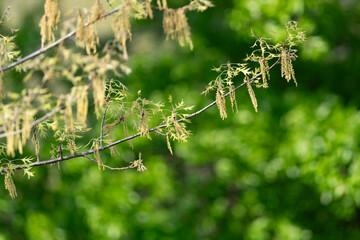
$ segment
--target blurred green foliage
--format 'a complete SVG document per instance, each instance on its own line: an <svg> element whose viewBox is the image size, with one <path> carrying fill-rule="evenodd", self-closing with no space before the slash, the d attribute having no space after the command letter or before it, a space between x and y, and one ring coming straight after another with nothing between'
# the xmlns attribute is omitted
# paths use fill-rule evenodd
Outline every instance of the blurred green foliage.
<svg viewBox="0 0 360 240"><path fill-rule="evenodd" d="M147 171L142 174L132 170L120 172L101 171L93 164L84 159L75 159L62 163L59 170L57 166L35 168L36 177L28 180L19 172L15 180L19 197L12 201L4 189L0 188L0 239L233 239L265 240L270 239L306 240L311 239L359 239L360 195L360 114L358 108L360 102L358 72L360 61L359 49L360 31L360 5L359 1L261 0L212 1L217 6L203 13L192 13L188 16L193 36L194 50L182 49L175 42L165 41L161 28L161 16L155 15L155 21L134 22L134 39L130 46L130 65L133 71L124 81L134 93L141 88L143 97L165 101L170 93L178 101L184 99L187 104L202 107L214 96L205 97L199 94L216 75L211 68L227 61L238 62L251 52L251 28L257 36L276 37L287 20L297 20L307 33L308 41L304 44L294 65L299 87L290 86L280 79L280 70L273 70L269 89L255 90L259 103L259 113L255 113L245 89L238 91L239 113L232 114L224 121L220 120L218 111L214 108L192 119L191 130L193 134L187 143L173 145L174 156L169 155L164 139L152 135L153 140L137 139L133 141L135 149L131 150L127 144L119 146L120 157L111 159L107 152L103 155L109 165L117 166L133 159L141 150ZM17 39L19 46L29 51L38 47L33 38L38 23L27 19L40 19L40 13L30 12L25 18ZM46 154L47 148L43 145L42 152Z"/></svg>

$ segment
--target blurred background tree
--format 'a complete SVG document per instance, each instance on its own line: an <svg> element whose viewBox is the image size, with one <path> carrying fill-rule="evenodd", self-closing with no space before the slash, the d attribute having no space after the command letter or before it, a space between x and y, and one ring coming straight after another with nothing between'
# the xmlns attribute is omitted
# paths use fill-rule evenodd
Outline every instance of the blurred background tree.
<svg viewBox="0 0 360 240"><path fill-rule="evenodd" d="M212 99L199 94L216 75L210 69L228 61L238 62L251 52L251 29L258 36L269 36L276 39L277 35L288 20L297 20L309 38L302 47L295 68L299 85L295 88L273 73L269 89L256 91L260 112L255 113L245 90L237 93L239 112L222 121L216 109L212 109L193 119L190 127L193 134L187 143L173 144L174 156L169 154L164 140L156 137L150 142L143 139L134 140L135 149L131 151L126 144L118 147L121 158L112 161L131 161L141 150L148 171L141 173L134 171L115 172L98 170L91 162L80 159L63 163L60 170L55 166L36 168L36 177L29 181L19 173L15 179L19 197L12 201L4 189L0 187L0 239L249 239L254 240L277 239L359 239L360 174L359 149L360 123L358 82L360 27L360 2L355 0L321 1L299 0L284 1L276 0L217 0L214 7L201 14L192 13L188 15L194 46L194 51L179 47L175 41L165 41L161 26L162 17L155 12L154 20L133 21L133 39L129 47L129 63L133 72L122 81L134 92L141 89L142 95L152 99L165 101L170 93L175 100L185 99L188 105L204 106ZM42 14L43 1L1 1L2 9L11 4L15 23L19 29L16 42L24 55L39 47L40 39L38 24ZM86 1L60 1L63 10L78 6L90 6ZM173 0L168 2L176 7L189 2ZM112 35L103 30L101 45ZM16 73L9 73L10 77L16 80ZM49 149L42 147L42 155Z"/></svg>

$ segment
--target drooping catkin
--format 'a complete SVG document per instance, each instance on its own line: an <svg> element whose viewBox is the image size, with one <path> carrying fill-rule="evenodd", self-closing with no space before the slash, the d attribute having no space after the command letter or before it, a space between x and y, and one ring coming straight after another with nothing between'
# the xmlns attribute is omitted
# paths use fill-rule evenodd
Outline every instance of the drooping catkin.
<svg viewBox="0 0 360 240"><path fill-rule="evenodd" d="M167 146L168 149L171 154L172 156L173 154L173 153L170 141L168 133L166 136Z"/></svg>
<svg viewBox="0 0 360 240"><path fill-rule="evenodd" d="M171 9L166 9L165 11L164 9L163 24L164 31L168 40L169 36L172 39L176 38L175 37L175 10Z"/></svg>
<svg viewBox="0 0 360 240"><path fill-rule="evenodd" d="M262 76L262 80L263 82L262 87L267 88L268 88L268 81L270 80L270 76L268 62L264 59L266 58L263 58L259 60L260 68Z"/></svg>
<svg viewBox="0 0 360 240"><path fill-rule="evenodd" d="M223 96L223 91L219 86L216 93L216 100L217 106L219 110L220 114L220 117L224 120L226 117L227 119L226 105L226 101L224 97Z"/></svg>
<svg viewBox="0 0 360 240"><path fill-rule="evenodd" d="M258 112L258 106L256 97L251 85L250 81L247 78L246 80L247 86L250 97L253 105L256 112Z"/></svg>
<svg viewBox="0 0 360 240"><path fill-rule="evenodd" d="M81 87L78 87L77 98L77 119L82 125L86 125L86 122L88 110L88 93L86 85Z"/></svg>
<svg viewBox="0 0 360 240"><path fill-rule="evenodd" d="M22 130L23 128L22 137L22 144L25 145L26 141L30 138L31 132L32 125L31 127L31 125L33 121L34 117L34 116L36 112L35 110L27 110L23 113L22 117L23 121L22 122Z"/></svg>
<svg viewBox="0 0 360 240"><path fill-rule="evenodd" d="M80 10L79 9L78 14L77 24L76 39L77 39L81 41L84 41L85 39L85 23L84 19Z"/></svg>
<svg viewBox="0 0 360 240"><path fill-rule="evenodd" d="M147 16L151 19L153 19L153 13L151 3L152 0L146 0L145 3L145 11Z"/></svg>
<svg viewBox="0 0 360 240"><path fill-rule="evenodd" d="M94 73L93 86L93 95L95 106L95 112L97 117L99 117L101 116L100 112L103 110L103 106L105 102L105 98L106 82L104 77L99 76L95 76L95 74Z"/></svg>
<svg viewBox="0 0 360 240"><path fill-rule="evenodd" d="M75 128L73 115L71 102L71 98L69 97L65 104L65 112L64 116L65 120L65 127L67 136L66 137L68 150L73 154L76 152L77 148L75 142Z"/></svg>
<svg viewBox="0 0 360 240"><path fill-rule="evenodd" d="M16 198L17 196L16 186L15 185L13 181L11 172L8 171L7 173L6 171L4 183L5 185L5 189L9 191L9 194L12 199Z"/></svg>
<svg viewBox="0 0 360 240"><path fill-rule="evenodd" d="M73 133L74 131L74 125L73 114L72 110L71 99L68 99L65 104L65 113L64 115L65 119L65 123L67 130Z"/></svg>
<svg viewBox="0 0 360 240"><path fill-rule="evenodd" d="M19 134L15 134L14 139L15 149L17 149L21 155L23 152L23 148L21 147L23 147L21 139L21 135ZM20 117L19 117L15 119L15 132L18 132L20 129Z"/></svg>
<svg viewBox="0 0 360 240"><path fill-rule="evenodd" d="M96 46L99 44L99 38L98 38L96 30L94 24L90 24L86 29L86 36L85 40L86 50L87 54L95 54L97 50Z"/></svg>
<svg viewBox="0 0 360 240"><path fill-rule="evenodd" d="M9 156L14 157L15 155L15 137L13 133L15 129L15 123L12 121L4 125L5 129L5 133L7 133L6 139L7 137L6 154Z"/></svg>
<svg viewBox="0 0 360 240"><path fill-rule="evenodd" d="M238 112L238 108L236 100L235 89L235 88L232 84L229 89L230 95L229 94L232 110L234 112Z"/></svg>
<svg viewBox="0 0 360 240"><path fill-rule="evenodd" d="M281 76L284 77L287 81L288 83L292 78L296 85L297 87L297 82L295 77L295 73L293 68L292 61L290 55L290 54L285 47L283 47L281 53Z"/></svg>
<svg viewBox="0 0 360 240"><path fill-rule="evenodd" d="M167 0L157 0L157 3L159 10L163 10L168 8L167 4Z"/></svg>
<svg viewBox="0 0 360 240"><path fill-rule="evenodd" d="M191 50L193 50L193 44L191 38L190 26L188 25L188 21L184 10L182 9L177 9L177 10L165 8L164 10L163 25L164 31L167 37L167 39L169 38L173 39L177 39L179 43L182 48L184 46L186 41L189 45Z"/></svg>

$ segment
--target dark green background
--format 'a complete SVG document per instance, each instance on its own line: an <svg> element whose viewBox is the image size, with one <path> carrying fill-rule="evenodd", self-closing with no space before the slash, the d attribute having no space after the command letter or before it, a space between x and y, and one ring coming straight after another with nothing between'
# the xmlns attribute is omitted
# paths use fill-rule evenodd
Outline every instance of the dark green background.
<svg viewBox="0 0 360 240"><path fill-rule="evenodd" d="M217 76L210 69L226 62L241 62L252 50L251 29L258 36L267 36L279 41L278 34L286 22L296 19L306 32L308 40L300 47L299 58L294 65L299 86L281 79L279 69L272 70L269 89L255 89L260 111L255 113L245 88L237 92L239 112L222 121L215 107L193 119L189 127L193 134L187 143L173 143L174 156L170 156L163 138L152 134L153 140L137 139L133 141L135 147L132 151L127 144L119 146L120 156L112 159L106 151L102 156L111 166L125 166L141 152L148 171L141 173L132 170L120 172L99 171L96 165L84 159L75 159L62 163L60 171L55 165L35 168L35 177L29 180L19 172L15 179L19 197L12 201L3 187L0 191L0 239L239 239L259 240L272 239L306 240L311 239L360 239L360 159L359 154L360 114L358 107L360 100L359 88L360 50L360 3L355 0L322 1L300 0L285 1L277 0L219 0L213 1L216 6L203 13L188 13L194 44L194 51L179 47L175 41L164 41L160 14L155 14L154 21L144 20L134 22L129 64L134 72L123 80L133 93L141 89L143 97L165 101L170 93L176 101L184 100L198 109L212 101L213 97L200 95L208 82ZM42 11L27 12L16 42L25 54L39 47L39 33L38 24ZM188 1L169 1L170 6L180 6ZM8 72L8 82L17 75ZM47 147L43 146L42 155L46 156ZM40 1L38 9L43 9Z"/></svg>

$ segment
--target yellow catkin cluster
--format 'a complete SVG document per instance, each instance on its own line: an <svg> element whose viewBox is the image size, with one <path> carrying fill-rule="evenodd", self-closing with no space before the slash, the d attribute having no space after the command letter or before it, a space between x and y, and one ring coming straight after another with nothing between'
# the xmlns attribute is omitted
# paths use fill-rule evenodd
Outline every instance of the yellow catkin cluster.
<svg viewBox="0 0 360 240"><path fill-rule="evenodd" d="M93 95L95 106L95 112L98 118L99 117L101 116L100 112L103 108L103 106L105 102L105 96L106 82L104 78L105 77L100 77L94 76L93 83Z"/></svg>
<svg viewBox="0 0 360 240"><path fill-rule="evenodd" d="M76 39L78 39L79 40L78 45L82 47L85 47L87 55L88 54L95 54L97 50L96 46L99 44L99 40L94 24L90 24L86 28L84 19L81 12L79 10L79 14L77 22L77 26Z"/></svg>
<svg viewBox="0 0 360 240"><path fill-rule="evenodd" d="M119 42L121 45L123 52L123 56L126 61L128 58L128 56L126 44L127 39L131 39L132 34L131 33L131 29L130 18L132 9L129 1L127 0L124 7L120 9L118 13L115 17L112 23L112 27L114 34L115 40Z"/></svg>
<svg viewBox="0 0 360 240"><path fill-rule="evenodd" d="M216 96L216 100L217 106L219 110L220 114L220 117L223 119L227 118L226 105L226 101L224 97L223 96L223 91L220 87L217 89Z"/></svg>
<svg viewBox="0 0 360 240"><path fill-rule="evenodd" d="M86 86L82 86L77 88L77 121L81 123L82 125L86 125L86 122L88 110L88 93L87 88Z"/></svg>
<svg viewBox="0 0 360 240"><path fill-rule="evenodd" d="M12 199L16 198L17 196L16 187L14 183L10 172L7 172L5 175L5 181L4 179L5 189L9 191L9 194Z"/></svg>
<svg viewBox="0 0 360 240"><path fill-rule="evenodd" d="M253 105L256 112L258 112L258 106L256 97L251 85L250 81L246 80L248 91Z"/></svg>
<svg viewBox="0 0 360 240"><path fill-rule="evenodd" d="M285 78L287 81L288 82L292 79L293 79L297 87L297 82L295 76L295 74L289 52L285 49L287 48L282 48L281 55L281 76Z"/></svg>
<svg viewBox="0 0 360 240"><path fill-rule="evenodd" d="M180 46L184 46L186 41L189 45L191 50L193 49L193 44L191 39L191 35L190 28L188 24L187 18L183 9L179 9L175 10L173 9L169 9L165 8L164 11L163 25L164 31L167 37L173 39L177 39L180 45Z"/></svg>
<svg viewBox="0 0 360 240"><path fill-rule="evenodd" d="M53 31L56 30L56 26L60 19L60 12L58 8L57 0L46 0L44 7L44 14L40 21L39 25L41 29L42 43L45 43L46 41L50 41L54 40L54 36Z"/></svg>

